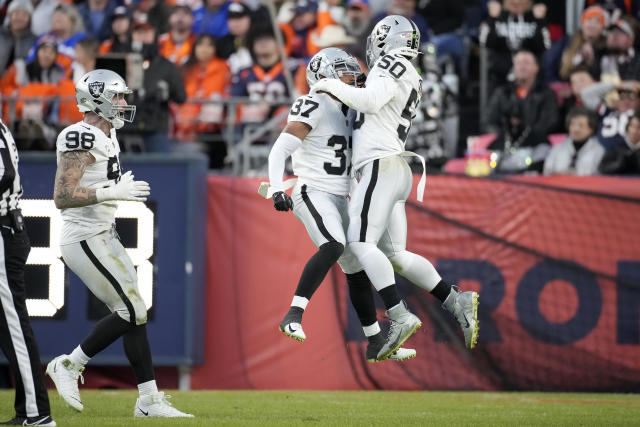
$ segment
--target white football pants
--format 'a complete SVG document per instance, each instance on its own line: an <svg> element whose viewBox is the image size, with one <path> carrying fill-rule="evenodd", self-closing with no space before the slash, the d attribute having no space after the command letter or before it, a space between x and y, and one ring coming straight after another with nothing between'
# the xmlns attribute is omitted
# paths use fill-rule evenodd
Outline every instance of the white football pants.
<svg viewBox="0 0 640 427"><path fill-rule="evenodd" d="M348 204L346 196L339 196L298 183L292 191L292 199L294 203L294 214L304 225L310 238L317 247L334 240L344 245L345 249L338 262L345 274L352 274L361 271L362 267L346 243L345 233L348 223Z"/></svg>
<svg viewBox="0 0 640 427"><path fill-rule="evenodd" d="M117 313L123 320L140 325L147 322L147 310L138 290L136 270L131 260L117 236L113 228L83 241L61 246L62 257L67 266L80 278L93 294L113 312Z"/></svg>

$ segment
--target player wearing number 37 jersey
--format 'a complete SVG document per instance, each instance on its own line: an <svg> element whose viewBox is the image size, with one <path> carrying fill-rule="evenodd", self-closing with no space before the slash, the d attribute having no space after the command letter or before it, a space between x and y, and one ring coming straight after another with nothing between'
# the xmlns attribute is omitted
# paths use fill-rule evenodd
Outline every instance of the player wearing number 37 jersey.
<svg viewBox="0 0 640 427"><path fill-rule="evenodd" d="M301 276L289 310L279 326L280 331L297 340L304 341L306 336L302 329L302 316L309 301L332 265L337 261L347 276L352 301L360 318L365 334L370 339L366 357L373 361L384 342L377 321L370 283L362 268L346 246L347 210L347 196L349 192L349 180L353 111L329 94L303 95L292 106L285 129L274 144L269 157L269 171L270 185L269 192L262 194L267 197L272 193L275 208L280 211L292 209L295 215L304 225L310 237L318 250L307 263ZM312 58L307 68L307 81L312 84L322 77L337 79L354 86L361 71L357 61L345 52L336 48L328 48L320 51ZM286 157L292 156L294 173L298 176L291 198L284 192L285 188L282 179ZM400 349L391 358L401 360L415 356L415 350Z"/></svg>
<svg viewBox="0 0 640 427"><path fill-rule="evenodd" d="M112 71L98 69L85 74L76 84L76 99L79 110L85 113L83 120L62 130L57 140L57 168L54 191L54 202L62 212L63 223L61 241L61 251L65 264L80 278L96 297L108 307L112 313L101 320L81 343L68 355L58 356L49 363L46 372L53 380L59 393L67 405L80 412L83 407L78 388L78 380L90 359L122 336L125 353L133 368L140 394L133 412L135 417L179 417L192 416L181 412L171 406L162 392L158 392L155 382L151 354L146 332L147 310L138 289L136 269L115 232L115 214L118 200L145 201L150 192L149 184L143 181L134 181L131 171L121 175L116 130L134 119L135 107L127 105L125 95L131 93L122 78Z"/></svg>
<svg viewBox="0 0 640 427"><path fill-rule="evenodd" d="M322 79L310 88L312 93L329 93L358 112L353 134L353 164L356 180L350 191L348 243L385 303L391 325L385 345L378 355L378 359L385 359L422 325L419 319L407 310L396 288L394 270L440 299L462 326L467 347L474 348L478 335L477 309L479 296L474 292L459 292L443 281L431 263L424 258L406 250L407 225L405 203L412 189L412 173L403 157L416 154L405 151L404 145L421 96L421 78L411 62L418 54L420 35L415 24L411 20L399 15L389 15L377 23L367 40L367 61L370 69L365 88L355 88L334 79ZM425 179L423 158L423 174L418 186L418 200L422 201Z"/></svg>

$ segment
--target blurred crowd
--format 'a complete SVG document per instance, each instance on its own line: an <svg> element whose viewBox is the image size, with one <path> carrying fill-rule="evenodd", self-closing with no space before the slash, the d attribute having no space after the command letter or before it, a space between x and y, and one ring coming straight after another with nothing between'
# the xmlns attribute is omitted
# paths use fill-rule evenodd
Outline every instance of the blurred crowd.
<svg viewBox="0 0 640 427"><path fill-rule="evenodd" d="M640 56L635 52L640 46L638 20L640 13L640 2L636 0L576 0L556 1L506 0L502 2L490 0L486 2L488 16L481 25L479 41L489 52L489 91L492 95L482 117L482 130L495 136L487 148L491 155L491 167L502 173L528 173L593 175L602 173L615 174L640 174L640 136L638 132L640 99Z"/></svg>
<svg viewBox="0 0 640 427"><path fill-rule="evenodd" d="M365 73L366 37L379 18L396 13L412 19L421 31L422 52L416 64L424 79L422 102L407 142L407 148L424 155L435 169L443 166L447 160L465 154L465 135L460 133L460 116L466 104L477 103L478 51L487 49L490 101L480 109L476 133L492 134L490 169L505 173L640 173L640 115L640 56L636 56L640 0L296 0L265 2L258 0L8 0L0 3L0 89L3 119L12 126L21 149L52 150L59 129L82 118L75 105L74 84L84 73L96 68L110 68L123 74L133 91L129 102L138 106L135 121L122 129L120 138L125 151L166 152L190 148L207 152L212 169L228 168L244 156L268 152L268 145L280 130L294 96L308 92L304 70L311 57L323 47L341 47L358 58ZM260 168L260 161L245 163Z"/></svg>

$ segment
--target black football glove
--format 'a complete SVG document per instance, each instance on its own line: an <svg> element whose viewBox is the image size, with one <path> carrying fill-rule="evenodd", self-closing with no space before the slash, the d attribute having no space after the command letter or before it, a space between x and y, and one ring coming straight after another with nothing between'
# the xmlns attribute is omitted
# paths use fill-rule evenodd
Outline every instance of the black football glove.
<svg viewBox="0 0 640 427"><path fill-rule="evenodd" d="M364 87L367 77L368 76L364 73L362 73L357 77L356 82L357 87Z"/></svg>
<svg viewBox="0 0 640 427"><path fill-rule="evenodd" d="M289 195L282 191L279 191L274 193L272 197L273 199L274 206L277 211L284 211L293 210L294 203Z"/></svg>

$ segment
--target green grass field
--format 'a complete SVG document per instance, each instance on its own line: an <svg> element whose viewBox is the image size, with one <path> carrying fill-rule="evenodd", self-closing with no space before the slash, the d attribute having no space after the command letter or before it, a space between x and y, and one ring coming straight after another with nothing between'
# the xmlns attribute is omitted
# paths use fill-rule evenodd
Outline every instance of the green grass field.
<svg viewBox="0 0 640 427"><path fill-rule="evenodd" d="M180 409L195 414L196 418L183 420L167 419L139 420L132 417L137 391L109 391L81 390L85 409L83 413L77 413L65 406L55 391L50 391L53 416L59 426L115 426L138 425L168 426L178 425L201 426L244 425L248 426L295 425L369 426L373 425L400 426L412 425L457 426L624 426L640 425L640 395L602 394L445 392L328 392L298 391L221 391L171 392L173 404ZM13 415L13 390L1 390L0 395L0 420L4 421Z"/></svg>

